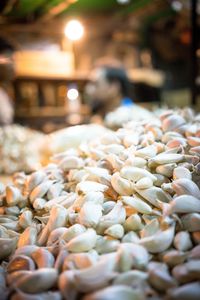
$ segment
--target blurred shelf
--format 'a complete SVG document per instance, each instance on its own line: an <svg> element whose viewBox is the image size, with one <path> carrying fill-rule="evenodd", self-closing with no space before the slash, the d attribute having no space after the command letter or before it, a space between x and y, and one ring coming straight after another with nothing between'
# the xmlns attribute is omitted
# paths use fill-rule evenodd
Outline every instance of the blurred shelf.
<svg viewBox="0 0 200 300"><path fill-rule="evenodd" d="M16 77L15 81L41 81L63 81L86 81L89 79L88 72L75 72L77 73L73 73L70 75L57 75L57 74L45 76L38 74L37 76L35 75L16 75Z"/></svg>
<svg viewBox="0 0 200 300"><path fill-rule="evenodd" d="M33 117L31 118L46 117L64 117L71 113L77 113L83 115L88 115L90 112L90 110L88 106L86 105L81 105L80 109L78 110L68 110L67 108L59 107L47 107L49 106L41 107L21 108L17 109L16 112L16 117L24 118L28 118Z"/></svg>

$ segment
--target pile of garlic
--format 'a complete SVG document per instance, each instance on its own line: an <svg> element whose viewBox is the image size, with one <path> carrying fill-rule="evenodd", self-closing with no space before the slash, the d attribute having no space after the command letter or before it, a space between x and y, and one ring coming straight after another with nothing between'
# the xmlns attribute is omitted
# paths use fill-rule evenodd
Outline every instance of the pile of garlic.
<svg viewBox="0 0 200 300"><path fill-rule="evenodd" d="M23 173L16 174L13 179L13 185L6 186L0 185L0 258L3 262L0 274L1 299L30 299L103 300L184 299L199 299L200 291L200 185L200 116L195 116L190 109L179 112L167 111L158 118L139 122L130 122L115 132L109 132L87 144L83 144L77 149L70 149L53 157L51 164L28 176Z"/></svg>
<svg viewBox="0 0 200 300"><path fill-rule="evenodd" d="M124 124L128 122L133 120L136 121L140 121L145 119L149 119L154 117L154 113L151 112L145 108L139 105L135 104L134 104L130 106L121 106L106 115L104 122L106 126L106 127L114 129L122 127L123 125Z"/></svg>
<svg viewBox="0 0 200 300"><path fill-rule="evenodd" d="M37 168L40 163L40 159L39 146L42 141L44 136L43 134L25 127L16 124L14 125L8 125L0 128L0 174L12 174L19 171L23 170L26 172L31 172Z"/></svg>

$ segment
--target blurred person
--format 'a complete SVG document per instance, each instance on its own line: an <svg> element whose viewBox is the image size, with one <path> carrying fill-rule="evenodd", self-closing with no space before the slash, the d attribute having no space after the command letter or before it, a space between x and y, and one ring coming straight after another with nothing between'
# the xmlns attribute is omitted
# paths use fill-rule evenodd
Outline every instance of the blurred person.
<svg viewBox="0 0 200 300"><path fill-rule="evenodd" d="M97 114L103 117L109 112L115 109L120 106L128 106L133 104L133 100L130 97L130 83L128 77L124 68L120 64L116 62L107 64L109 63L104 63L97 64L93 71L91 72L90 79L85 89L85 94L93 114Z"/></svg>
<svg viewBox="0 0 200 300"><path fill-rule="evenodd" d="M14 76L13 64L11 58L4 53L2 55L0 52L0 125L7 125L12 123L13 122L14 114L13 102L7 91L7 85L10 83Z"/></svg>

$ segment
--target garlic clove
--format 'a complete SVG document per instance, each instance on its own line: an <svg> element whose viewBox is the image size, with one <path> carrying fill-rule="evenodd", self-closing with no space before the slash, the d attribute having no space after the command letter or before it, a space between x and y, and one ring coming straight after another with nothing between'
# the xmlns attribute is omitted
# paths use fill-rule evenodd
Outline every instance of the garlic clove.
<svg viewBox="0 0 200 300"><path fill-rule="evenodd" d="M64 248L65 249L61 249L57 256L55 261L54 268L58 270L59 273L61 273L63 268L63 264L65 259L68 255L69 254L68 251Z"/></svg>
<svg viewBox="0 0 200 300"><path fill-rule="evenodd" d="M200 259L200 245L198 245L192 249L189 254L189 257L187 258L192 259Z"/></svg>
<svg viewBox="0 0 200 300"><path fill-rule="evenodd" d="M187 262L186 263L175 266L172 270L172 274L179 283L181 284L193 281L199 280L200 274L200 260L191 260Z"/></svg>
<svg viewBox="0 0 200 300"><path fill-rule="evenodd" d="M142 295L141 291L137 290L139 289L134 289L130 287L123 285L114 285L116 286L111 286L100 290L90 294L83 297L83 300L122 300L120 299L127 300L140 300L144 299L144 295Z"/></svg>
<svg viewBox="0 0 200 300"><path fill-rule="evenodd" d="M96 204L90 201L88 202L86 202L81 209L79 215L79 223L85 226L86 227L91 227L95 228L99 222L102 216L102 207L100 204Z"/></svg>
<svg viewBox="0 0 200 300"><path fill-rule="evenodd" d="M164 191L160 188L155 186L151 187L150 188L141 190L136 188L137 193L141 196L151 204L159 208L160 206L160 201L165 203L169 203L172 199L172 198L169 193L168 193Z"/></svg>
<svg viewBox="0 0 200 300"><path fill-rule="evenodd" d="M65 259L63 263L63 272L64 270L77 269L83 269L88 268L95 264L96 263L96 259L89 253L72 253L74 254L69 254Z"/></svg>
<svg viewBox="0 0 200 300"><path fill-rule="evenodd" d="M181 251L175 250L168 250L163 256L163 260L169 267L173 267L180 264L184 263L184 262L187 258L187 254Z"/></svg>
<svg viewBox="0 0 200 300"><path fill-rule="evenodd" d="M148 274L145 272L138 270L131 270L123 273L121 273L114 279L113 284L114 285L124 285L129 286L131 287L135 282L139 282L143 283L144 281L148 279Z"/></svg>
<svg viewBox="0 0 200 300"><path fill-rule="evenodd" d="M89 192L105 192L108 188L109 187L103 184L97 183L99 182L88 181L84 181L79 183L78 183L76 187L76 192L79 193L83 193L85 194Z"/></svg>
<svg viewBox="0 0 200 300"><path fill-rule="evenodd" d="M145 189L149 188L153 186L153 184L152 180L148 177L143 177L145 178L141 178L138 182L137 180L136 187L139 189Z"/></svg>
<svg viewBox="0 0 200 300"><path fill-rule="evenodd" d="M106 229L106 231L104 233L112 237L117 239L121 239L123 237L124 233L124 229L122 225L120 224L116 224L114 225L113 225Z"/></svg>
<svg viewBox="0 0 200 300"><path fill-rule="evenodd" d="M98 226L97 228L97 230L99 226L99 228L104 231L107 228L113 225L118 224L123 224L126 218L126 211L121 201L118 201L116 205L113 208L108 214L102 216L100 220L100 222Z"/></svg>
<svg viewBox="0 0 200 300"><path fill-rule="evenodd" d="M173 174L173 179L175 180L179 179L184 178L191 180L192 178L191 172L186 168L184 167L178 166L174 169Z"/></svg>
<svg viewBox="0 0 200 300"><path fill-rule="evenodd" d="M200 211L200 200L191 195L182 195L175 198L170 202L170 206L169 211L171 213L199 213Z"/></svg>
<svg viewBox="0 0 200 300"><path fill-rule="evenodd" d="M154 145L150 145L135 151L135 156L138 157L146 159L148 159L156 156L157 152L157 147Z"/></svg>
<svg viewBox="0 0 200 300"><path fill-rule="evenodd" d="M138 244L124 243L123 243L119 245L117 253L118 255L118 267L121 273L122 272L126 272L132 269L133 268L140 269L144 269L148 263L149 259L149 255L146 249L142 246Z"/></svg>
<svg viewBox="0 0 200 300"><path fill-rule="evenodd" d="M31 271L35 270L35 266L34 262L30 257L23 255L15 255L8 264L7 267L7 272L10 273L15 272L20 270L24 270Z"/></svg>
<svg viewBox="0 0 200 300"><path fill-rule="evenodd" d="M20 191L17 187L13 186L10 185L9 187L9 184L6 188L6 201L8 206L14 206L19 204L23 199L23 197Z"/></svg>
<svg viewBox="0 0 200 300"><path fill-rule="evenodd" d="M30 202L33 204L35 200L35 199L39 198L43 198L43 197L48 191L50 187L53 183L53 181L49 180L47 180L41 183L33 189L31 193L29 199L30 197Z"/></svg>
<svg viewBox="0 0 200 300"><path fill-rule="evenodd" d="M167 297L172 300L180 300L178 299L185 300L191 299L193 300L197 300L199 299L200 291L200 283L198 282L193 282L195 283L190 283L171 289L170 288L167 292Z"/></svg>
<svg viewBox="0 0 200 300"><path fill-rule="evenodd" d="M167 269L168 268L164 268L161 266L160 267L158 262L156 265L156 267L150 268L148 274L149 272L149 279L148 279L152 287L159 291L160 292L164 292L169 289L177 286L177 284L173 277L170 274ZM163 264L159 264L161 265Z"/></svg>
<svg viewBox="0 0 200 300"><path fill-rule="evenodd" d="M192 232L192 239L195 245L196 243L196 245L200 244L200 231L195 231L197 232Z"/></svg>
<svg viewBox="0 0 200 300"><path fill-rule="evenodd" d="M102 207L103 209L103 213L104 215L109 213L114 207L116 204L116 202L114 201L107 201L103 203Z"/></svg>
<svg viewBox="0 0 200 300"><path fill-rule="evenodd" d="M95 230L90 228L91 229L88 229L83 233L73 238L68 242L66 247L68 251L76 253L79 252L84 252L93 249L96 243L97 236Z"/></svg>
<svg viewBox="0 0 200 300"><path fill-rule="evenodd" d="M138 231L142 229L143 227L142 221L139 215L137 214L133 214L127 218L123 225L126 232L129 231Z"/></svg>
<svg viewBox="0 0 200 300"><path fill-rule="evenodd" d="M17 206L12 206L10 207L5 207L5 212L7 215L11 215L18 216L20 213L20 208Z"/></svg>
<svg viewBox="0 0 200 300"><path fill-rule="evenodd" d="M74 278L75 272L71 270L66 270L68 271L62 272L62 273L59 277L58 283L59 289L60 290L62 295L64 299L69 300L75 300L77 299L77 295L78 293L75 287L75 280Z"/></svg>
<svg viewBox="0 0 200 300"><path fill-rule="evenodd" d="M55 286L58 277L57 270L50 268L42 268L44 269L40 269L33 271L29 271L29 274L25 275L20 278L15 282L13 282L13 287L18 289L26 293L34 294L43 292L47 291L53 287Z"/></svg>
<svg viewBox="0 0 200 300"><path fill-rule="evenodd" d="M130 232L126 233L122 239L122 243L138 243L139 239L140 240L137 234L133 231L128 231Z"/></svg>
<svg viewBox="0 0 200 300"><path fill-rule="evenodd" d="M79 224L75 224L70 227L66 229L68 230L60 237L65 241L68 242L75 237L85 232L86 232L86 228L83 225Z"/></svg>
<svg viewBox="0 0 200 300"><path fill-rule="evenodd" d="M40 184L41 184L43 180L44 181L46 177L46 173L43 170L37 171L33 173L27 178L26 183L26 189L28 193L29 193Z"/></svg>
<svg viewBox="0 0 200 300"><path fill-rule="evenodd" d="M33 208L36 210L40 210L44 209L47 202L45 199L41 198L36 198L33 204Z"/></svg>
<svg viewBox="0 0 200 300"><path fill-rule="evenodd" d="M64 227L61 227L57 228L50 232L50 234L47 241L47 246L49 246L53 245L59 240L61 240L63 235L68 232L68 228Z"/></svg>
<svg viewBox="0 0 200 300"><path fill-rule="evenodd" d="M143 177L147 177L151 179L153 182L156 181L156 177L148 171L145 169L140 168L136 167L123 167L120 172L120 175L124 178L131 181L136 182L143 178Z"/></svg>
<svg viewBox="0 0 200 300"><path fill-rule="evenodd" d="M155 157L150 159L149 162L160 165L173 163L177 163L183 161L184 157L184 155L183 154L169 153L161 153L155 156Z"/></svg>
<svg viewBox="0 0 200 300"><path fill-rule="evenodd" d="M120 241L111 237L107 236L101 237L103 236L98 236L97 239L95 246L95 250L96 250L98 254L105 254L109 253L114 252L116 251L120 243Z"/></svg>
<svg viewBox="0 0 200 300"><path fill-rule="evenodd" d="M160 227L159 228L159 223L157 219L153 219L153 220L148 223L148 224L143 227L143 228L140 232L141 239L142 238L148 237L153 235L157 232L159 231Z"/></svg>
<svg viewBox="0 0 200 300"><path fill-rule="evenodd" d="M23 246L17 249L16 250L14 256L23 255L30 257L31 257L31 255L35 250L39 249L39 247L35 245L25 245L27 246Z"/></svg>
<svg viewBox="0 0 200 300"><path fill-rule="evenodd" d="M186 178L181 178L172 182L172 187L177 195L191 195L197 198L200 198L200 191L198 187L193 181Z"/></svg>
<svg viewBox="0 0 200 300"><path fill-rule="evenodd" d="M154 253L159 253L164 251L167 250L172 243L174 236L174 225L173 225L167 229L166 230L157 232L153 235L148 237L142 238L139 242L139 244L143 245L149 252Z"/></svg>
<svg viewBox="0 0 200 300"><path fill-rule="evenodd" d="M176 234L174 238L174 246L177 250L182 251L187 251L192 248L193 245L190 237L189 233L185 231L181 231L177 233Z"/></svg>
<svg viewBox="0 0 200 300"><path fill-rule="evenodd" d="M26 210L20 215L19 220L19 225L24 229L30 226L31 226L32 222L33 216L32 212L30 210Z"/></svg>
<svg viewBox="0 0 200 300"><path fill-rule="evenodd" d="M171 164L166 164L157 166L156 169L156 173L160 174L169 178L172 177L174 169L178 166L177 165L176 163L169 163Z"/></svg>
<svg viewBox="0 0 200 300"><path fill-rule="evenodd" d="M42 231L37 242L39 246L40 246L44 245L47 241L50 232L57 228L65 226L67 221L68 215L68 211L63 207L59 205L57 205L53 207L50 212L50 216L47 224Z"/></svg>
<svg viewBox="0 0 200 300"><path fill-rule="evenodd" d="M17 243L17 238L0 238L0 259L2 260L6 258L15 250Z"/></svg>
<svg viewBox="0 0 200 300"><path fill-rule="evenodd" d="M50 200L45 203L44 208L46 211L50 211L55 205L60 205L66 208L68 208L72 205L73 205L77 197L76 193L70 193L66 195L62 195L54 198ZM34 206L36 200L35 199L33 206Z"/></svg>
<svg viewBox="0 0 200 300"><path fill-rule="evenodd" d="M175 130L177 128L185 124L185 119L182 117L176 114L172 114L174 115L167 116L162 122L162 128L164 132L169 131Z"/></svg>
<svg viewBox="0 0 200 300"><path fill-rule="evenodd" d="M21 235L20 235L17 246L18 248L28 245L35 245L37 241L37 228L32 226L28 226L30 227L27 227Z"/></svg>
<svg viewBox="0 0 200 300"><path fill-rule="evenodd" d="M130 195L134 192L134 188L133 187L129 181L121 177L119 172L117 172L113 174L111 178L111 184L114 190L120 195Z"/></svg>
<svg viewBox="0 0 200 300"><path fill-rule="evenodd" d="M65 172L70 170L73 169L79 169L83 167L84 163L82 159L76 156L67 156L63 158L59 163L60 164L58 164L61 169L61 170L65 171Z"/></svg>
<svg viewBox="0 0 200 300"><path fill-rule="evenodd" d="M17 293L16 293L12 296L12 300L62 300L60 293L61 292L51 292L49 291L45 293L29 294L21 292L23 291L18 290Z"/></svg>
<svg viewBox="0 0 200 300"><path fill-rule="evenodd" d="M55 260L53 255L46 249L42 248L38 249L31 254L32 259L33 259L36 264L38 268L38 269L43 268L53 268Z"/></svg>
<svg viewBox="0 0 200 300"><path fill-rule="evenodd" d="M64 187L63 183L58 182L53 184L52 184L49 189L47 193L47 199L50 200L54 198L59 197Z"/></svg>
<svg viewBox="0 0 200 300"><path fill-rule="evenodd" d="M122 195L121 199L123 202L125 204L133 208L140 213L149 214L151 214L152 210L153 209L138 196L136 195L131 196L133 197L123 196Z"/></svg>
<svg viewBox="0 0 200 300"><path fill-rule="evenodd" d="M102 257L99 262L98 262L94 265L86 269L81 270L75 273L74 277L75 279L75 285L77 290L81 292L89 292L94 291L107 285L108 285L109 281L115 277L114 271L116 266L116 254L110 253L112 254L107 254Z"/></svg>

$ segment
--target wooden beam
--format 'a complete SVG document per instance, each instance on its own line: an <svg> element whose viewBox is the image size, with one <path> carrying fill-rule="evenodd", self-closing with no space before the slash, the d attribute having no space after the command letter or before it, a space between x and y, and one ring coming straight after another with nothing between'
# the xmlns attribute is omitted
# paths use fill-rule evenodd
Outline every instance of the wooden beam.
<svg viewBox="0 0 200 300"><path fill-rule="evenodd" d="M71 4L75 3L78 0L67 0L63 1L49 10L48 12L38 19L38 21L47 21L58 15L68 8Z"/></svg>

